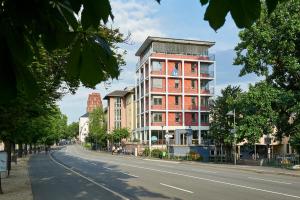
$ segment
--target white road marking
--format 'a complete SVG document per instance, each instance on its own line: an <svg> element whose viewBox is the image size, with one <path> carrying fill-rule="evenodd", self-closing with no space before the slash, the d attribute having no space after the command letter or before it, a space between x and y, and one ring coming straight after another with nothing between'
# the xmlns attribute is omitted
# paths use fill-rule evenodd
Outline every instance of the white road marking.
<svg viewBox="0 0 300 200"><path fill-rule="evenodd" d="M96 163L91 163L91 164L96 166Z"/></svg>
<svg viewBox="0 0 300 200"><path fill-rule="evenodd" d="M181 162L171 161L160 160L148 159L142 159L146 161L160 162L171 163L175 164L179 164Z"/></svg>
<svg viewBox="0 0 300 200"><path fill-rule="evenodd" d="M106 167L102 167L108 170L113 170L113 169Z"/></svg>
<svg viewBox="0 0 300 200"><path fill-rule="evenodd" d="M108 191L124 200L130 200L121 194L110 189L102 184L98 183L91 179L79 173L64 165L53 159L52 155L49 154L50 159L57 164L68 170L81 177L98 186Z"/></svg>
<svg viewBox="0 0 300 200"><path fill-rule="evenodd" d="M184 189L173 186L162 183L159 184L161 185L175 189L183 191L189 193L194 193L194 192Z"/></svg>
<svg viewBox="0 0 300 200"><path fill-rule="evenodd" d="M126 164L108 160L103 160L108 163L121 165L126 166L143 169L165 173L170 174L187 177L195 179L207 181L221 184L228 185L236 187L243 188L251 190L257 191L274 194L280 195L282 196L295 198L300 199L300 196L293 195L284 193L277 192L269 190L266 190L258 188L242 185L232 183L205 178L197 177L189 175L179 173L156 169L138 166L136 165ZM76 155L79 155L86 156L80 153ZM95 159L94 157L93 159Z"/></svg>
<svg viewBox="0 0 300 200"><path fill-rule="evenodd" d="M280 181L265 179L252 177L248 177L249 179L258 180L270 182L284 184L288 184L288 185L292 184L292 183Z"/></svg>

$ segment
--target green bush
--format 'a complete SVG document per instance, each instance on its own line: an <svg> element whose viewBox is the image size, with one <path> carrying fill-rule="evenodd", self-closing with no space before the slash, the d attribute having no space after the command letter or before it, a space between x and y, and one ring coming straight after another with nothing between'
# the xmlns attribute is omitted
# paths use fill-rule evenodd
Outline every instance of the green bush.
<svg viewBox="0 0 300 200"><path fill-rule="evenodd" d="M91 143L84 143L84 147L88 149L91 149Z"/></svg>
<svg viewBox="0 0 300 200"><path fill-rule="evenodd" d="M152 149L151 155L152 157L157 158L161 158L162 156L162 151L158 149L154 149L153 151Z"/></svg>
<svg viewBox="0 0 300 200"><path fill-rule="evenodd" d="M150 152L150 149L147 147L146 147L143 152L143 156L149 156Z"/></svg>

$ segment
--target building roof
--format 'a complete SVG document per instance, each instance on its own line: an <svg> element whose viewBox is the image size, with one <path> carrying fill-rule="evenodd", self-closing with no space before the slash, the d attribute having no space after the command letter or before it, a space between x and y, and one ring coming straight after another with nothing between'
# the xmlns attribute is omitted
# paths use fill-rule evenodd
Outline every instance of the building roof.
<svg viewBox="0 0 300 200"><path fill-rule="evenodd" d="M123 97L130 93L134 93L134 88L127 90L116 90L106 95L104 98L106 101L108 98L109 97Z"/></svg>
<svg viewBox="0 0 300 200"><path fill-rule="evenodd" d="M168 38L156 37L148 36L146 40L143 43L138 50L135 55L138 56L140 56L149 45L153 42L161 42L172 43L183 44L187 44L198 45L211 47L212 46L216 43L214 42L208 41L190 40L186 39L182 39Z"/></svg>
<svg viewBox="0 0 300 200"><path fill-rule="evenodd" d="M86 113L79 118L88 117L89 117L89 113L88 112Z"/></svg>

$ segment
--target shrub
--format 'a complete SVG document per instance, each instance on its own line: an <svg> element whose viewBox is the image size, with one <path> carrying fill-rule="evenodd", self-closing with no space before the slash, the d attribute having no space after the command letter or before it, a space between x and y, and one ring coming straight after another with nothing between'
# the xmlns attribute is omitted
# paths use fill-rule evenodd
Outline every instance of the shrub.
<svg viewBox="0 0 300 200"><path fill-rule="evenodd" d="M151 156L157 158L161 158L162 156L162 151L158 149L154 149L153 151L152 149Z"/></svg>
<svg viewBox="0 0 300 200"><path fill-rule="evenodd" d="M150 149L147 147L146 147L143 152L143 156L149 156L150 152Z"/></svg>

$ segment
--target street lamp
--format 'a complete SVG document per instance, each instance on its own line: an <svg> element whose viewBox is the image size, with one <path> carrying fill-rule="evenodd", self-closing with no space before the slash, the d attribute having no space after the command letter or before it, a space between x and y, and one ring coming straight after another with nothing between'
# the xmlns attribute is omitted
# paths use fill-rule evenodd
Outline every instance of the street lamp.
<svg viewBox="0 0 300 200"><path fill-rule="evenodd" d="M236 125L235 118L236 112L235 114L235 109L232 110L234 111L230 111L225 115L229 116L233 116L234 121L233 128L232 132L234 133L234 164L235 166L237 161L236 154Z"/></svg>
<svg viewBox="0 0 300 200"><path fill-rule="evenodd" d="M163 132L164 126L162 124L161 129L162 127L161 135L162 140L163 138ZM162 143L162 148L163 146L163 140L161 141ZM159 138L158 137L158 139L159 139Z"/></svg>

